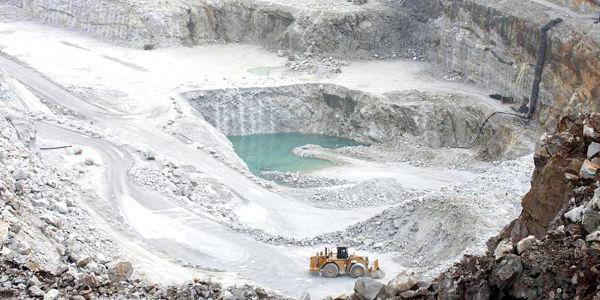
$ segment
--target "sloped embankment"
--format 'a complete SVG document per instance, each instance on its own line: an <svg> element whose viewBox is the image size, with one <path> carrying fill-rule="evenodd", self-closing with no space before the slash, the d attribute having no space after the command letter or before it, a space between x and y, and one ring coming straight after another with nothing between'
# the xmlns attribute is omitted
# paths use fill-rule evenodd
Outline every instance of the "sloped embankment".
<svg viewBox="0 0 600 300"><path fill-rule="evenodd" d="M599 186L600 152L600 114L575 118L562 118L554 134L545 136L537 146L535 161L536 166L531 191L522 199L523 211L521 216L488 243L488 253L484 256L466 256L457 264L430 282L417 282L411 274L401 273L385 287L379 285L379 297L384 300L398 295L404 299L496 299L505 298L528 299L597 299L600 295L600 190ZM357 283L356 294L366 293L361 284Z"/></svg>
<svg viewBox="0 0 600 300"><path fill-rule="evenodd" d="M323 134L353 139L365 143L387 143L405 139L409 139L426 147L436 148L445 147L455 147L469 144L478 132L481 120L494 110L472 98L459 95L432 93L414 91L390 93L380 97L330 84L301 84L288 86L194 91L183 95L206 120L226 135L237 135L283 133L296 132L310 134ZM488 125L479 144L486 152L486 158L497 159L514 149L511 141L518 140L520 132L513 130L514 125L492 120Z"/></svg>
<svg viewBox="0 0 600 300"><path fill-rule="evenodd" d="M447 71L458 72L481 85L504 94L513 96L519 100L530 96L540 37L540 28L550 20L559 17L565 18L563 22L549 31L545 65L542 80L537 118L547 130L551 130L561 117L574 113L600 112L600 66L597 58L600 54L600 36L598 28L591 19L592 15L572 12L567 15L564 10L548 4L544 1L508 1L461 0L457 1L432 1L431 7L424 9L420 6L411 8L421 17L428 28L429 58ZM563 4L570 2L584 2L582 1L554 1Z"/></svg>
<svg viewBox="0 0 600 300"><path fill-rule="evenodd" d="M540 35L539 28L552 19L563 16L564 22L550 31L548 42L546 63L542 79L538 117L545 129L551 129L562 116L575 112L600 111L600 67L596 58L600 56L600 31L587 12L599 9L592 1L506 1L470 0L448 1L427 0L419 1L383 1L377 4L355 5L343 1L299 6L291 2L285 5L259 1L222 0L216 1L183 1L176 4L131 0L109 1L94 1L10 0L3 7L17 7L22 17L81 32L108 41L146 49L176 45L194 45L215 41L255 44L271 50L343 57L372 57L423 56L436 63L445 71L456 73L487 88L515 98L519 101L530 96Z"/></svg>
<svg viewBox="0 0 600 300"><path fill-rule="evenodd" d="M22 18L30 18L47 24L85 33L96 38L115 43L146 49L176 45L194 45L217 41L256 44L272 50L291 50L296 52L331 53L347 56L368 55L368 51L373 51L393 53L410 48L411 38L398 39L398 36L412 36L417 30L413 26L412 17L403 11L387 9L379 6L361 6L343 1L330 1L298 4L291 2L283 4L264 1L223 0L213 1L178 1L177 3L133 0L101 1L78 0L70 1L38 0L10 0L9 4L18 10Z"/></svg>

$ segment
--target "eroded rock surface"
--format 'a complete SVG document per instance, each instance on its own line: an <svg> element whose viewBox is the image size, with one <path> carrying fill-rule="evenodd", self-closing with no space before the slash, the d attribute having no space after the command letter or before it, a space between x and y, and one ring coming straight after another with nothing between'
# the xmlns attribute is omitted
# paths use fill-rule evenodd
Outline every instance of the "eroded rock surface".
<svg viewBox="0 0 600 300"><path fill-rule="evenodd" d="M392 142L412 137L414 143L433 148L462 146L470 143L479 129L481 119L491 112L490 108L466 96L414 91L389 93L380 97L330 84L306 84L275 87L192 91L184 94L194 108L210 123L227 135L238 135L295 132L341 136L370 144ZM483 137L478 144L488 152L481 154L490 159L502 157L520 143L504 142L508 140L518 140L522 132L513 130L502 122L491 121L485 129ZM513 157L524 155L523 151L517 150Z"/></svg>
<svg viewBox="0 0 600 300"><path fill-rule="evenodd" d="M600 275L598 268L600 261L600 223L590 223L585 225L581 218L572 218L570 211L583 206L589 214L600 212L599 200L598 175L593 178L581 178L576 175L566 176L573 170L547 168L547 164L585 158L588 147L594 142L598 142L596 129L593 125L584 131L584 127L590 124L598 124L599 114L561 120L556 132L542 140L538 146L549 150L549 152L536 152L536 176L532 190L524 199L524 211L521 217L499 235L488 242L488 253L483 256L466 255L460 262L438 276L430 283L411 286L411 293L406 293L406 285L400 285L393 281L387 285L387 292L379 295L380 299L387 299L392 295L399 294L403 298L426 299L478 299L501 298L536 299L598 299L600 295ZM553 198L549 199L541 196L540 191L535 188L537 180L549 180L554 175L559 182L568 177L568 182L563 183L565 197ZM534 228L539 239L533 236L522 236L522 232L515 231L516 226L523 228ZM526 212L534 207L542 212L538 215L545 218L534 219L532 214ZM420 286L426 286L426 292L418 296ZM509 240L515 241L517 246L513 247ZM500 252L505 255L500 256L494 255Z"/></svg>

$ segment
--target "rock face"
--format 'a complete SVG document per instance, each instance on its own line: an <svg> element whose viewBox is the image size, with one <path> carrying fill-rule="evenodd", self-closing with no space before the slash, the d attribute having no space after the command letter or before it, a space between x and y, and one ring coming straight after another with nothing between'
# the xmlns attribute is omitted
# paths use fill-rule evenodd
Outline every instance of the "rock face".
<svg viewBox="0 0 600 300"><path fill-rule="evenodd" d="M414 286L397 284L395 279L386 286L386 296L398 295L418 299L496 299L507 298L530 299L600 299L600 273L597 268L600 263L600 224L593 222L584 225L584 218L572 216L583 208L590 213L600 213L600 190L598 186L600 177L586 178L565 175L576 170L570 162L574 160L584 161L589 144L598 141L597 127L589 124L600 124L600 114L560 120L557 132L541 140L536 156L536 168L532 190L523 200L523 214L497 237L490 240L487 254L483 256L465 256L461 261L429 283ZM561 185L561 197L551 198L544 197L536 186L540 180L549 186L553 179L556 185ZM523 232L514 228L535 232L535 236L523 236ZM499 247L503 256L493 255ZM512 246L507 238L516 243L516 251ZM534 208L539 209L537 213L532 212ZM427 286L425 291L419 287ZM568 177L568 182L563 181Z"/></svg>
<svg viewBox="0 0 600 300"><path fill-rule="evenodd" d="M600 111L599 93L600 67L596 58L600 56L600 35L587 33L593 24L588 16L566 17L563 6L578 12L598 12L598 3L590 0L510 1L469 0L449 1L428 0L416 1L383 1L377 5L357 5L344 1L312 1L300 4L292 2L281 5L267 2L236 0L200 1L183 0L175 4L147 1L96 1L12 0L8 3L20 8L23 15L47 23L82 32L104 40L151 50L156 46L191 45L216 40L254 44L285 53L311 53L328 56L355 57L426 57L447 71L459 74L488 88L520 100L530 96L541 26L551 19L561 15L566 21L550 31L546 63L543 75L537 117L546 129L554 127L562 116L578 112L586 113Z"/></svg>
<svg viewBox="0 0 600 300"><path fill-rule="evenodd" d="M397 51L407 48L411 43L406 39L397 39L398 35L411 36L416 31L409 15L403 11L379 9L344 1L314 1L298 3L291 2L284 5L266 2L237 0L200 1L183 0L176 4L147 1L99 1L79 0L66 2L50 0L11 0L12 4L20 8L25 16L50 24L82 32L104 40L150 50L158 46L191 45L217 40L255 44L275 50L290 49L296 52L354 54L374 49L381 51Z"/></svg>
<svg viewBox="0 0 600 300"><path fill-rule="evenodd" d="M344 137L367 143L382 142L389 142L406 135L416 137L415 142L431 148L450 147L469 144L477 133L481 119L491 111L466 97L416 92L402 92L386 94L381 98L335 85L325 84L306 84L264 88L243 88L189 92L184 94L194 108L204 116L206 120L227 135L267 134L271 133L294 132L331 135ZM513 138L514 131L499 122L491 121L492 130L484 132L481 144L486 144L485 149L497 149L488 156L497 157L510 150L510 143L502 142L503 138ZM495 137L490 139L491 132L495 130Z"/></svg>
<svg viewBox="0 0 600 300"><path fill-rule="evenodd" d="M546 64L543 75L537 117L547 130L555 126L561 117L572 113L600 111L598 85L600 81L600 68L596 58L600 56L600 35L588 34L592 21L589 17L566 18L563 6L578 12L598 12L598 2L579 0L553 0L557 5L544 1L508 1L470 0L448 1L429 0L417 1L383 1L378 5L357 5L344 1L313 1L300 5L293 2L282 5L258 1L229 0L207 1L180 1L176 4L141 1L96 1L12 0L8 3L20 8L23 15L47 23L83 32L104 40L151 50L156 46L191 45L216 40L254 44L285 53L313 53L326 56L357 57L426 57L447 71L457 73L488 88L520 100L530 96L540 28L550 19L562 16L566 21L550 31Z"/></svg>
<svg viewBox="0 0 600 300"><path fill-rule="evenodd" d="M531 189L522 200L523 211L520 217L504 232L503 236L509 237L514 241L520 240L530 235L534 235L539 238L544 236L550 224L556 217L558 213L569 201L573 188L573 180L581 177L580 167L587 156L587 150L586 139L583 134L583 119L564 118L558 126L556 133L544 136L537 145L534 159L536 166L533 176ZM593 116L594 122L599 121L598 116ZM573 174L570 177L564 174ZM600 126L596 129L600 130Z"/></svg>
<svg viewBox="0 0 600 300"><path fill-rule="evenodd" d="M548 20L565 15L559 10L553 10L540 1L507 1L462 0L458 1L440 1L436 12L419 10L429 18L429 23L432 27L430 41L436 47L431 47L430 58L446 69L459 71L475 81L493 90L522 99L530 95L540 29ZM552 29L549 33L547 59L542 79L540 99L537 116L542 124L550 131L562 116L579 112L583 113L596 112L600 109L597 92L600 75L597 58L599 53L600 36L588 33L591 21L573 18ZM554 1L564 5L579 6L575 2L581 3L590 1ZM444 12L440 18L439 11ZM597 10L597 4L592 5Z"/></svg>
<svg viewBox="0 0 600 300"><path fill-rule="evenodd" d="M594 0L548 0L551 2L555 3L559 5L563 5L575 11L582 12L596 12L600 11L600 5L598 1Z"/></svg>

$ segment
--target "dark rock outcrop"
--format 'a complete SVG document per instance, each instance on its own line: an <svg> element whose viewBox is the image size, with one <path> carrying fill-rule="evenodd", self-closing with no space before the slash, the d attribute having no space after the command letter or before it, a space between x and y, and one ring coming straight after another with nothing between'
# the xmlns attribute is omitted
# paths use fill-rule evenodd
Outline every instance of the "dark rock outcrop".
<svg viewBox="0 0 600 300"><path fill-rule="evenodd" d="M597 153L588 156L588 149L600 141L600 114L562 118L555 133L544 137L538 145L535 158L536 167L532 189L523 199L523 214L496 237L489 241L487 255L479 256L467 255L458 263L429 282L417 282L401 274L382 289L379 299L600 299L600 218L595 218L596 214L600 215L600 172L593 171L593 176L582 176L583 162L598 163ZM560 195L551 195L552 191L558 191Z"/></svg>
<svg viewBox="0 0 600 300"><path fill-rule="evenodd" d="M555 134L544 136L536 147L536 154L534 158L536 166L533 176L532 187L522 200L523 211L520 217L509 226L501 235L505 237L510 237L514 243L530 235L534 235L539 238L544 236L550 224L569 201L573 188L573 179L579 178L579 173L582 165L586 158L587 149L586 144L591 143L590 139L586 142L583 133L583 119L567 118L561 120ZM594 120L594 125L599 120Z"/></svg>

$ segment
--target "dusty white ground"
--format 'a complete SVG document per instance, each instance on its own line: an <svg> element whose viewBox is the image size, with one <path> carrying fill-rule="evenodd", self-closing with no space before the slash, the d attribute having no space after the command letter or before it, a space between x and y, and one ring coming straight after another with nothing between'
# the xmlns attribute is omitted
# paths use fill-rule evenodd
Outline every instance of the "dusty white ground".
<svg viewBox="0 0 600 300"><path fill-rule="evenodd" d="M228 271L214 273L224 280L245 279L296 297L308 290L314 298L350 291L354 282L351 278L324 279L307 274L308 256L323 246L274 245L258 241L248 230L291 239L301 239L340 230L376 215L388 207L380 206L344 210L317 207L279 192L286 187L265 187L264 182L242 170L243 165L233 152L224 136L194 114L189 106L179 96L180 92L201 89L281 85L308 82L328 82L376 94L407 89L416 89L457 92L478 97L492 107L501 107L485 97L486 92L467 85L445 82L428 75L431 66L425 63L399 60L353 62L339 74L322 77L313 74L287 73L285 66L287 60L252 46L233 44L145 51L111 46L71 33L47 27L24 23L0 24L0 50L10 56L0 56L0 69L13 78L17 90L28 109L46 117L36 123L39 137L38 146L72 144L87 148L98 166L92 174L81 177L81 184L92 188L102 203L95 217L130 256L134 256L153 278L177 280L165 262L154 257L152 253L205 268ZM129 168L142 165L140 151L155 150L158 164L168 163L192 168L204 178L218 182L219 187L240 198L231 207L235 226L241 226L245 230L232 230L225 221L210 218L160 191L138 185L128 178ZM401 163L383 164L343 156L346 166L320 171L322 175L357 181L391 177L410 188L439 190L449 185L466 183L482 175L474 172L420 168ZM360 252L371 257L379 257L389 280L403 268L391 253ZM69 161L62 158L59 151L46 154L48 161L63 162L66 169L70 169ZM507 186L522 186L525 191L529 182L516 182L511 178L502 178ZM119 230L132 232L140 243L124 239ZM515 205L521 195L511 195L510 205ZM192 143L174 131L194 137ZM481 199L494 206L497 199ZM493 219L490 210L482 218ZM29 66L24 68L14 58Z"/></svg>

